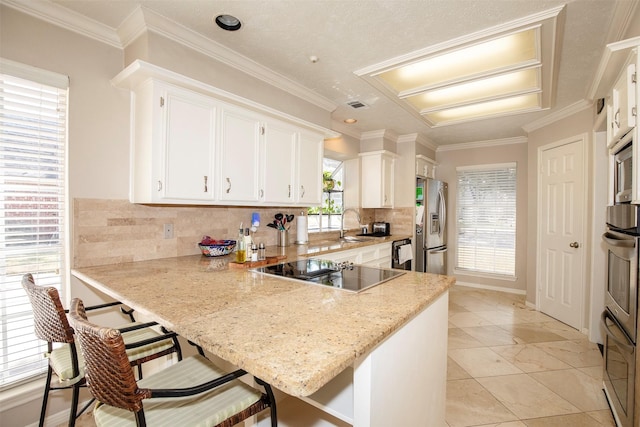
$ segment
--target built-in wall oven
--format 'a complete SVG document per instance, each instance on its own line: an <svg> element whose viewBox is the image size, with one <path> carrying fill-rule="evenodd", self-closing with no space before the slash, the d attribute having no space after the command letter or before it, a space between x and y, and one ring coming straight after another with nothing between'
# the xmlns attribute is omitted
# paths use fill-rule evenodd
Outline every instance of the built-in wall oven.
<svg viewBox="0 0 640 427"><path fill-rule="evenodd" d="M605 297L605 309L601 317L601 323L605 333L604 342L604 388L618 425L622 427L633 427L635 387L638 298L638 252L640 244L639 213L638 206L626 203L607 206L607 220L608 230L603 236L607 254L607 279Z"/></svg>

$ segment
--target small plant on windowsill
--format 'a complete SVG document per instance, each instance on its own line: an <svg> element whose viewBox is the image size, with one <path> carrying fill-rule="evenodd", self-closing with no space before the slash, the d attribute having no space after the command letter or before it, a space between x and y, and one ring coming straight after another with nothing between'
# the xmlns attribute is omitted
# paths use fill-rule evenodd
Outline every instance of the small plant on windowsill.
<svg viewBox="0 0 640 427"><path fill-rule="evenodd" d="M323 172L323 190L328 192L329 191L333 190L337 187L341 187L341 181L338 181L332 178L332 173L328 171L324 171L326 172Z"/></svg>

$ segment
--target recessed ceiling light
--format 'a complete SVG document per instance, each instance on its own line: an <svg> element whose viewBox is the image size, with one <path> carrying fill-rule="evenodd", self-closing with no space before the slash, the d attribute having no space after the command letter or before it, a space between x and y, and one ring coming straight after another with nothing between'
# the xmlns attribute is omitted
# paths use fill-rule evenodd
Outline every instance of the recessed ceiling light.
<svg viewBox="0 0 640 427"><path fill-rule="evenodd" d="M215 21L218 26L223 29L229 31L235 31L240 29L242 24L239 19L231 15L224 14L216 16Z"/></svg>
<svg viewBox="0 0 640 427"><path fill-rule="evenodd" d="M349 119L344 119L344 123L351 124L358 122L356 121L358 120L351 118L347 118Z"/></svg>

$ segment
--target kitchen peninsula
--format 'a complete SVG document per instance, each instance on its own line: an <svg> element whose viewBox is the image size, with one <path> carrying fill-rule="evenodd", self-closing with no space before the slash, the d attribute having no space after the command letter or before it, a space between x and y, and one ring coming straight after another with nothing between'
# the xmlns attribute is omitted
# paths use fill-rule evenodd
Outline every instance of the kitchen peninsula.
<svg viewBox="0 0 640 427"><path fill-rule="evenodd" d="M186 256L76 269L71 273L85 283L134 308L140 313L200 345L207 351L264 380L287 394L301 398L356 426L422 425L444 425L448 296L448 289L455 282L453 277L410 272L359 293L355 293L264 275L245 269L228 268L228 259ZM290 254L289 259L296 259L301 254Z"/></svg>

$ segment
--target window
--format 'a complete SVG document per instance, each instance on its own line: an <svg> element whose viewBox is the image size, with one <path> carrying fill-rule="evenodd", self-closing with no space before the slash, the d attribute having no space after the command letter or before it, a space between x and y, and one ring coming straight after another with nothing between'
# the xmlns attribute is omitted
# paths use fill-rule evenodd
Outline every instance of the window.
<svg viewBox="0 0 640 427"><path fill-rule="evenodd" d="M323 190L321 206L309 208L308 213L308 229L315 231L324 231L334 229L340 229L341 214L343 210L344 167L342 162L324 157L323 162Z"/></svg>
<svg viewBox="0 0 640 427"><path fill-rule="evenodd" d="M62 287L64 276L65 236L66 140L67 98L68 78L0 59L0 315L1 319L0 342L0 389L15 384L46 371L47 361L43 357L47 345L34 336L31 306L20 284L23 274L32 273L39 285Z"/></svg>
<svg viewBox="0 0 640 427"><path fill-rule="evenodd" d="M516 219L516 164L489 165L474 167L461 167L457 169L457 252L456 269L470 272L485 273L515 277L515 241Z"/></svg>

